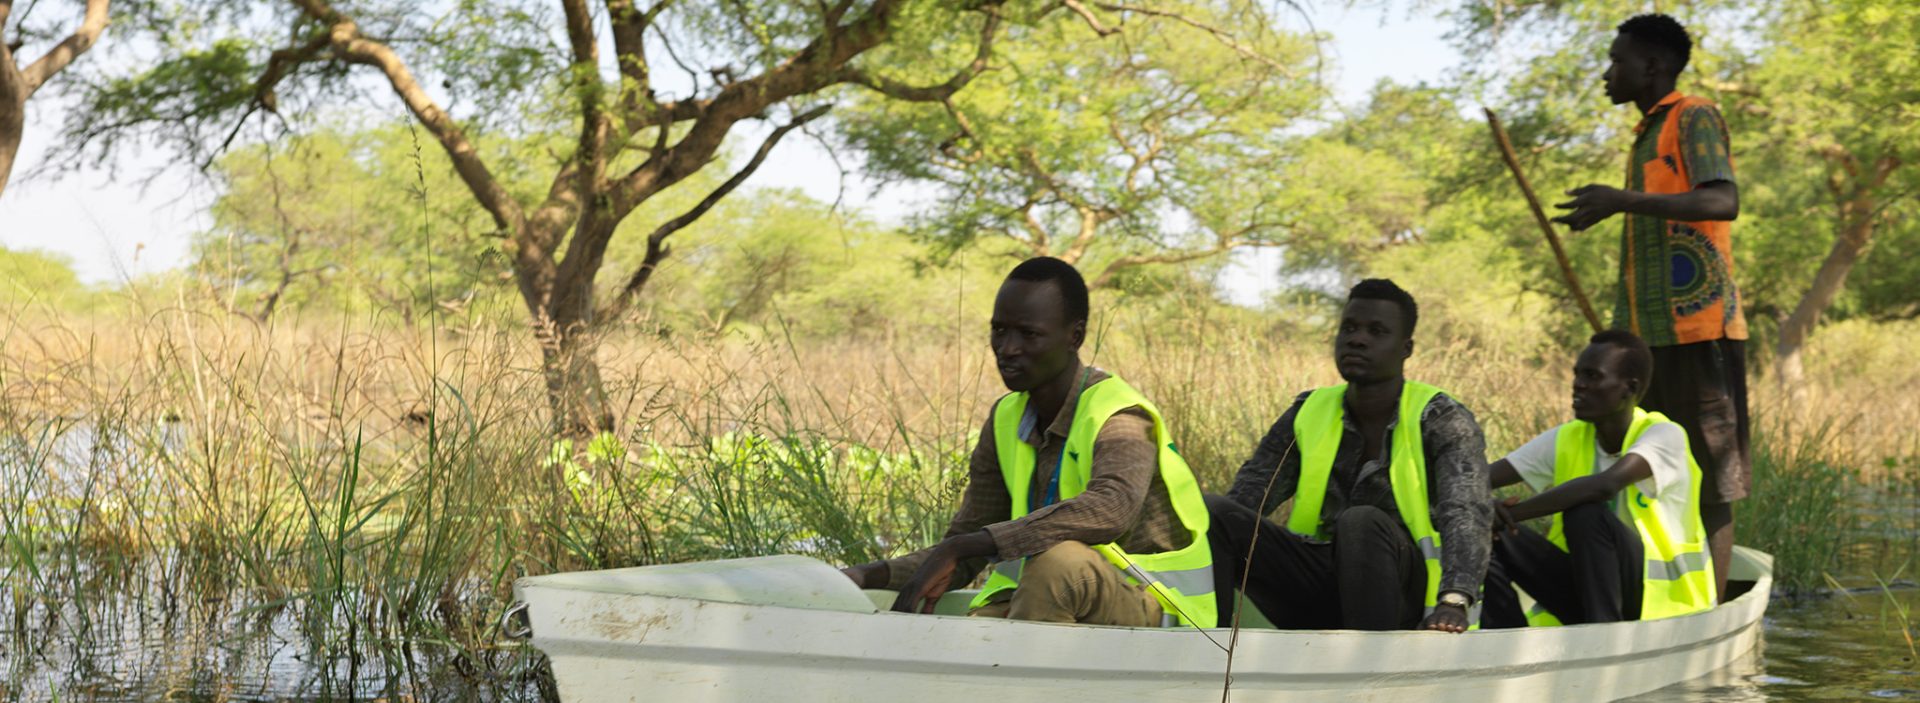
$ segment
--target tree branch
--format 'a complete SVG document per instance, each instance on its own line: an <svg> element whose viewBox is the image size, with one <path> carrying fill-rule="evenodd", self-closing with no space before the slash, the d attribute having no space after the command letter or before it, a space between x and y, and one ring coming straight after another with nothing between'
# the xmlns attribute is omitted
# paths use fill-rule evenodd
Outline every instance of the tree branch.
<svg viewBox="0 0 1920 703"><path fill-rule="evenodd" d="M82 23L74 32L40 58L20 71L26 95L30 95L54 75L66 67L79 56L89 50L109 25L109 0L87 0Z"/></svg>
<svg viewBox="0 0 1920 703"><path fill-rule="evenodd" d="M856 56L885 40L902 0L876 0L863 16L851 23L833 28L770 70L726 85L702 106L688 131L674 146L644 161L611 188L612 210L616 217L623 216L644 199L693 173L712 156L735 123L786 99L840 82L843 67ZM583 252L580 241L569 246L568 260ZM590 247L604 247L604 243L585 242Z"/></svg>
<svg viewBox="0 0 1920 703"><path fill-rule="evenodd" d="M1073 207L1080 218L1080 225L1075 237L1067 249L1059 255L1060 259L1070 264L1076 264L1091 244L1100 227L1109 217L1105 217L1101 211L1083 204Z"/></svg>
<svg viewBox="0 0 1920 703"><path fill-rule="evenodd" d="M1094 13L1079 0L1062 0L1063 5L1081 17L1098 36L1105 37L1123 31L1118 27L1109 27L1104 25Z"/></svg>
<svg viewBox="0 0 1920 703"><path fill-rule="evenodd" d="M786 134L827 113L832 106L821 105L798 115L792 120L776 129L767 137L745 165L686 212L660 225L648 236L646 251L641 265L637 268L605 311L599 317L603 319L611 319L623 314L650 278L653 272L670 252L664 241L671 235L696 221L756 172L774 148Z"/></svg>
<svg viewBox="0 0 1920 703"><path fill-rule="evenodd" d="M1176 11L1115 3L1095 2L1096 7L1112 12L1132 12L1155 17L1169 19L1209 33L1225 45L1246 58L1263 64L1273 69L1289 79L1298 78L1291 68L1261 53L1242 42L1225 30L1197 20Z"/></svg>
<svg viewBox="0 0 1920 703"><path fill-rule="evenodd" d="M346 62L378 68L413 115L443 146L459 175L480 204L487 209L498 227L508 233L515 246L516 267L523 272L521 284L524 293L537 272L551 271L551 261L537 241L532 241L524 214L519 204L491 173L467 136L450 115L431 99L405 64L388 45L365 37L351 18L335 10L324 0L291 0L309 16L328 25L329 42L335 54Z"/></svg>
<svg viewBox="0 0 1920 703"><path fill-rule="evenodd" d="M982 10L986 17L981 29L975 55L972 61L942 83L926 86L911 86L888 78L875 76L851 67L844 69L840 81L857 84L896 99L914 102L929 102L946 101L963 88L974 78L988 69L994 39L1000 27L1001 19L999 14L993 7Z"/></svg>
<svg viewBox="0 0 1920 703"><path fill-rule="evenodd" d="M1214 246L1205 249L1183 250L1153 255L1131 255L1114 260L1090 283L1089 288L1101 288L1107 285L1115 274L1126 268L1152 264L1181 263L1214 256L1238 247L1256 247L1279 246L1279 242L1225 238Z"/></svg>
<svg viewBox="0 0 1920 703"><path fill-rule="evenodd" d="M645 50L645 33L662 11L672 4L672 0L664 0L643 12L634 7L634 0L605 0L612 31L616 61L622 78L618 102L622 115L621 121L631 135L641 130L641 121L657 107L651 83L651 68L646 59Z"/></svg>
<svg viewBox="0 0 1920 703"><path fill-rule="evenodd" d="M1048 191L1041 191L1030 196L1019 209L1022 216L1023 227L1032 235L1030 239L1026 240L1036 256L1047 256L1050 252L1050 235L1034 213L1034 209L1038 202L1039 196Z"/></svg>

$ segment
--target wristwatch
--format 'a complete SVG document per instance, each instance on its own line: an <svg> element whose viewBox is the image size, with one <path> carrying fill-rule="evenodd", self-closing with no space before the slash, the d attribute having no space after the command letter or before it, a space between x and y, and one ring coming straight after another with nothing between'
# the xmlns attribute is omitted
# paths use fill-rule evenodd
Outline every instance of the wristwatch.
<svg viewBox="0 0 1920 703"><path fill-rule="evenodd" d="M1467 609L1472 604L1472 599L1468 596L1462 593L1455 591L1448 591L1439 594L1437 601L1439 605L1447 605Z"/></svg>

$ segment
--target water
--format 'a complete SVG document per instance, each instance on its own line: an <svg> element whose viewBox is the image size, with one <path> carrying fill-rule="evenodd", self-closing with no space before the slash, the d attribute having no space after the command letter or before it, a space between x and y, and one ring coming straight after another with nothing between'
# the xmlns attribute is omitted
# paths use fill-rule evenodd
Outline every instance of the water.
<svg viewBox="0 0 1920 703"><path fill-rule="evenodd" d="M1840 573L1832 574L1827 592L1797 599L1778 595L1770 602L1758 651L1712 675L1631 699L1643 703L1669 703L1717 701L1837 701L1920 700L1920 662L1914 657L1920 636L1920 585L1913 580L1920 556L1920 503L1911 480L1887 483L1856 495L1852 502L1850 537L1839 556Z"/></svg>
<svg viewBox="0 0 1920 703"><path fill-rule="evenodd" d="M148 598L113 597L85 609L65 608L56 616L41 608L31 611L0 638L0 660L7 677L0 685L0 701L321 701L356 700L493 701L542 701L540 660L535 652L508 642L493 650L466 653L435 642L402 643L347 626L308 636L297 608L277 608L219 602L167 603ZM330 644L319 652L310 644L319 640Z"/></svg>
<svg viewBox="0 0 1920 703"><path fill-rule="evenodd" d="M1908 584L1885 591L1864 587L1822 597L1772 600L1765 620L1763 640L1757 652L1714 674L1631 699L1640 703L1683 703L1733 701L1831 701L1920 700L1920 666L1908 646L1895 605L1911 608L1911 617L1920 618L1920 590Z"/></svg>

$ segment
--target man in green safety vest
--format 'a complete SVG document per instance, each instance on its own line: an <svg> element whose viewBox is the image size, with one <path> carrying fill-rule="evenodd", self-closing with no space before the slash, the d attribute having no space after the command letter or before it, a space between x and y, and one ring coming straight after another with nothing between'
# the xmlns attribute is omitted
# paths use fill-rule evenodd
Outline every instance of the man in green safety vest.
<svg viewBox="0 0 1920 703"><path fill-rule="evenodd" d="M1227 497L1208 497L1218 606L1224 624L1237 604L1232 596L1241 586L1247 599L1281 629L1424 629L1458 633L1471 628L1488 556L1491 514L1482 432L1470 411L1438 388L1403 378L1403 365L1413 352L1418 309L1412 297L1389 280L1368 279L1351 288L1332 348L1336 366L1345 383L1299 394L1239 470ZM1290 497L1294 506L1283 528L1263 518Z"/></svg>
<svg viewBox="0 0 1920 703"><path fill-rule="evenodd" d="M1498 503L1493 558L1486 584L1485 626L1492 628L1647 620L1707 610L1717 602L1716 585L1699 508L1703 475L1689 451L1687 431L1661 414L1637 407L1651 380L1654 364L1649 346L1632 332L1612 329L1593 336L1573 367L1572 421L1542 433L1489 468L1494 488L1525 481L1537 494L1525 500L1511 499ZM1552 515L1551 529L1546 536L1516 527L1517 522ZM1524 615L1514 588L1515 582L1536 600L1536 610Z"/></svg>
<svg viewBox="0 0 1920 703"><path fill-rule="evenodd" d="M990 561L994 563L984 588L967 606L971 615L1039 621L1134 626L1189 625L1212 628L1216 622L1206 506L1192 473L1175 449L1158 407L1118 377L1082 364L1078 352L1085 338L1089 309L1087 285L1071 264L1042 256L1018 264L994 299L990 340L999 373L1010 393L999 399L988 416L970 460L969 483L944 539L933 547L899 558L847 567L842 571L861 588L898 590L894 611L931 613L946 591L969 582Z"/></svg>

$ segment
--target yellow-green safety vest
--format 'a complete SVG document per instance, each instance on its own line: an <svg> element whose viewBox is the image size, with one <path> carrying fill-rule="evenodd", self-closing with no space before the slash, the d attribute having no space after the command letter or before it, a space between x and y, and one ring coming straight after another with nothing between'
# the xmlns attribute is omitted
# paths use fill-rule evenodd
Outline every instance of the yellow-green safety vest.
<svg viewBox="0 0 1920 703"><path fill-rule="evenodd" d="M1094 442L1101 428L1113 414L1130 407L1141 407L1152 419L1160 475L1181 525L1191 533L1191 543L1170 553L1129 554L1113 543L1091 547L1124 573L1129 582L1146 584L1168 618L1165 623L1179 622L1199 627L1216 627L1217 615L1210 549L1207 538L1209 519L1199 486L1186 462L1175 450L1166 423L1156 405L1115 375L1085 388L1078 400L1059 469L1059 500L1068 500L1083 492L1090 479ZM998 461L1011 498L1013 519L1029 514L1029 489L1036 464L1036 449L1019 437L1019 428L1029 401L1028 392L1006 394L996 405L992 418ZM1025 558L997 563L971 606L976 608L986 605L996 593L1017 587Z"/></svg>
<svg viewBox="0 0 1920 703"><path fill-rule="evenodd" d="M1398 419L1391 440L1389 477L1398 513L1423 557L1426 572L1425 609L1429 615L1436 605L1442 569L1441 537L1431 523L1420 417L1427 404L1443 390L1426 384L1405 380L1400 397ZM1294 434L1301 454L1300 477L1286 529L1304 537L1323 538L1320 516L1333 461L1342 436L1346 383L1313 390L1295 415ZM1477 629L1481 605L1477 598L1468 613L1471 626Z"/></svg>
<svg viewBox="0 0 1920 703"><path fill-rule="evenodd" d="M1688 500L1682 525L1668 525L1654 508L1655 502L1642 493L1637 484L1629 484L1619 497L1625 500L1635 529L1641 538L1645 556L1640 620L1648 620L1683 615L1710 609L1717 603L1716 585L1699 510L1702 473L1690 452L1685 446L1690 479ZM1556 428L1554 486L1591 474L1595 466L1595 428L1592 423L1575 420ZM1622 447L1631 447L1650 426L1673 422L1664 415L1637 408ZM1547 537L1559 550L1568 551L1561 514L1554 514ZM1559 619L1538 606L1528 614L1529 625L1542 626L1560 625Z"/></svg>

